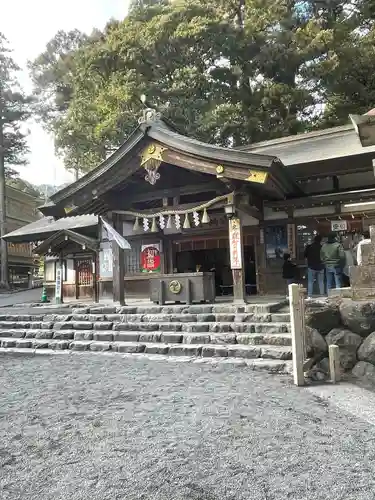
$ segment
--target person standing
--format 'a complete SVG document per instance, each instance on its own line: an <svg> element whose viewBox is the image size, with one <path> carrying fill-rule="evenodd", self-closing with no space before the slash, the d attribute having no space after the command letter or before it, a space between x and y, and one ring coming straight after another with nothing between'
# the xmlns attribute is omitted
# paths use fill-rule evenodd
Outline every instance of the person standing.
<svg viewBox="0 0 375 500"><path fill-rule="evenodd" d="M343 270L342 279L343 277L343 286L346 287L350 287L350 268L354 266L355 264L354 255L353 257L353 252L350 245L350 241L347 237L343 242L343 247L345 254L345 264Z"/></svg>
<svg viewBox="0 0 375 500"><path fill-rule="evenodd" d="M366 244L370 244L371 242L370 235L369 231L365 231L363 234L363 239L358 243L357 248L357 263L358 265L362 265L362 246Z"/></svg>
<svg viewBox="0 0 375 500"><path fill-rule="evenodd" d="M283 277L286 281L288 294L289 294L288 286L291 284L297 283L299 278L299 274L297 266L291 260L291 256L289 253L285 253L283 256L284 261L282 270L283 272ZM287 295L287 299L288 297L290 295Z"/></svg>
<svg viewBox="0 0 375 500"><path fill-rule="evenodd" d="M335 233L330 233L327 239L327 243L323 244L321 251L321 259L324 265L326 274L327 284L327 294L330 289L334 288L333 283L334 283L336 288L341 288L342 284L341 276L343 268L345 264L345 253L341 244L336 241L336 237Z"/></svg>
<svg viewBox="0 0 375 500"><path fill-rule="evenodd" d="M323 296L324 294L324 267L323 263L321 259L321 251L322 247L321 242L322 239L320 235L316 235L313 242L314 243L307 245L303 256L307 259L308 273L308 297L311 298L313 294L313 289L314 281L316 280L318 284L319 288L319 294Z"/></svg>

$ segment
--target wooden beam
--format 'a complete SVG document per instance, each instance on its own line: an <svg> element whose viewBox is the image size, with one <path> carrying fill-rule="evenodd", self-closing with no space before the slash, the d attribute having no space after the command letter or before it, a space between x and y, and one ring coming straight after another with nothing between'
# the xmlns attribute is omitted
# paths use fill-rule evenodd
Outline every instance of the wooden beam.
<svg viewBox="0 0 375 500"><path fill-rule="evenodd" d="M328 159L296 165L292 165L287 168L291 176L295 179L303 181L335 175L339 176L348 174L372 171L371 159L373 154L370 152L366 154L364 153L357 155Z"/></svg>
<svg viewBox="0 0 375 500"><path fill-rule="evenodd" d="M250 190L246 189L243 191L239 190L237 200L238 198L238 204L241 205L246 205L250 207L257 209L262 215L263 211L263 199Z"/></svg>
<svg viewBox="0 0 375 500"><path fill-rule="evenodd" d="M173 198L177 196L201 193L204 192L214 192L223 191L224 187L218 182L214 182L210 183L205 183L192 186L185 186L168 189L164 189L142 193L127 194L126 192L121 194L117 193L107 193L101 196L100 198L104 203L112 208L121 208L123 209L130 208L132 204L144 201L157 200L162 200L166 198Z"/></svg>
<svg viewBox="0 0 375 500"><path fill-rule="evenodd" d="M129 210L112 210L112 214L127 215L127 212L141 212L145 216L151 216L156 213L163 212L170 210L188 210L192 209L211 200L208 200L198 202L185 204L174 204L173 207L162 207L146 210L141 210L141 211L130 208ZM226 205L226 201L217 201L208 208L211 209L215 209L224 207Z"/></svg>
<svg viewBox="0 0 375 500"><path fill-rule="evenodd" d="M222 188L227 190L228 192L232 192L237 190L238 188L238 182L237 184L234 180L224 177L220 178L219 179L222 184Z"/></svg>
<svg viewBox="0 0 375 500"><path fill-rule="evenodd" d="M163 154L164 160L171 164L173 164L192 171L203 173L217 177L218 175L217 169L218 165L214 161L210 162L202 159L193 157L171 150L166 150ZM264 182L254 182L249 179L249 171L252 170L260 173L264 173L268 175L268 178L271 174L268 168L256 166L238 166L230 165L225 167L224 171L220 175L223 177L245 181L263 188L269 189L270 183L267 177Z"/></svg>
<svg viewBox="0 0 375 500"><path fill-rule="evenodd" d="M148 192L140 193L135 193L126 198L126 201L130 203L138 202L146 200L163 199L161 198L193 194L212 191L216 191L222 186L217 180L208 182L199 183L192 185L183 186L166 189L153 190L153 189ZM119 194L119 198L123 200L124 196Z"/></svg>
<svg viewBox="0 0 375 500"><path fill-rule="evenodd" d="M287 207L300 208L316 206L326 206L344 203L352 203L362 201L364 202L373 200L375 193L375 188L370 188L372 189L357 190L338 192L331 192L320 195L309 195L302 198L293 198L285 200L271 201L265 201L265 207L284 209Z"/></svg>
<svg viewBox="0 0 375 500"><path fill-rule="evenodd" d="M255 207L247 205L239 204L237 209L245 214L257 219L258 220L263 220L263 213L260 211Z"/></svg>

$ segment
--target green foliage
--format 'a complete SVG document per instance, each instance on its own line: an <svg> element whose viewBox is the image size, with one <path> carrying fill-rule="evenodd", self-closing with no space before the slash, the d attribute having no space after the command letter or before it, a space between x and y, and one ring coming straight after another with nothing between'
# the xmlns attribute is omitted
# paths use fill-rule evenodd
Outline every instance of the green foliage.
<svg viewBox="0 0 375 500"><path fill-rule="evenodd" d="M341 0L133 0L127 17L122 21L110 21L102 33L97 31L88 36L78 32L59 32L47 46L46 51L30 65L34 82L40 97L40 115L45 125L55 133L57 151L62 155L68 169L88 171L115 149L135 127L142 108L139 97L141 93L183 132L202 140L227 146L232 146L298 133L313 128L345 123L350 112L364 112L375 105L375 80L371 72L374 53L374 9L371 0L360 0L355 3Z"/></svg>
<svg viewBox="0 0 375 500"><path fill-rule="evenodd" d="M31 99L23 94L17 82L16 74L19 69L12 58L10 54L5 37L0 32L0 140L0 153L4 160L6 169L11 165L22 165L26 163L26 159L25 155L28 151L26 139L26 133L22 130L22 126L25 121L30 115L30 109Z"/></svg>
<svg viewBox="0 0 375 500"><path fill-rule="evenodd" d="M16 175L17 176L8 177L6 181L7 185L14 188L33 196L38 197L36 198L41 198L41 194L38 188L38 187L32 185L32 184L25 180L20 178Z"/></svg>

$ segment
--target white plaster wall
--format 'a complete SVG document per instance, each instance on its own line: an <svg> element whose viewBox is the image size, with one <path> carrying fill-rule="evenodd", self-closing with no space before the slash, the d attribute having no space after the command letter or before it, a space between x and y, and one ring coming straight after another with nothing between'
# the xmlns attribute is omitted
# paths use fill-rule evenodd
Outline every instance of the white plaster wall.
<svg viewBox="0 0 375 500"><path fill-rule="evenodd" d="M300 217L312 216L327 215L334 214L336 209L332 206L324 206L322 207L314 207L302 209L295 209L293 214L295 218Z"/></svg>
<svg viewBox="0 0 375 500"><path fill-rule="evenodd" d="M75 282L75 277L74 260L72 259L67 259L67 278L66 283L69 283L74 284Z"/></svg>
<svg viewBox="0 0 375 500"><path fill-rule="evenodd" d="M360 212L361 213L370 212L374 212L375 208L375 203L364 203L363 201L363 204L352 206L345 206L345 204L341 205L341 209L342 213L356 213ZM357 202L360 203L362 202Z"/></svg>
<svg viewBox="0 0 375 500"><path fill-rule="evenodd" d="M46 261L45 264L45 271L44 269L45 276L45 280L46 282L50 282L55 280L55 258L54 260Z"/></svg>

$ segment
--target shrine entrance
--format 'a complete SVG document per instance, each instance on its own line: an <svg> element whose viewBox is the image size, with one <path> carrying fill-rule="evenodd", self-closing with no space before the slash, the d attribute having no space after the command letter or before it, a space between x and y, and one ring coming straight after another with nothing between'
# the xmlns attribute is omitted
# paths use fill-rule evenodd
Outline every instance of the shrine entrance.
<svg viewBox="0 0 375 500"><path fill-rule="evenodd" d="M197 272L215 272L215 291L217 296L233 296L233 277L230 262L230 252L228 235L224 233L223 234L195 237L173 242L174 266L174 272L180 273ZM247 295L257 294L256 266L255 261L255 248L253 236L244 236L244 261L245 289Z"/></svg>
<svg viewBox="0 0 375 500"><path fill-rule="evenodd" d="M91 258L84 258L75 260L76 280L76 298L79 299L91 297L93 296L93 262Z"/></svg>

